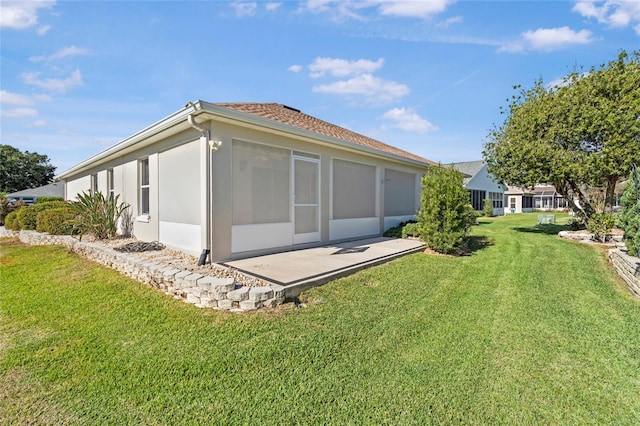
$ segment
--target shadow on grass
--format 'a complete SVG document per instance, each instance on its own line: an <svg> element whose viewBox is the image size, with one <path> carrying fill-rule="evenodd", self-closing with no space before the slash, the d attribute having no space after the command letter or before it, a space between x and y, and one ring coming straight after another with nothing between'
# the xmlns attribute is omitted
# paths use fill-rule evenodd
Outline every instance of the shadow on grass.
<svg viewBox="0 0 640 426"><path fill-rule="evenodd" d="M465 238L466 246L463 251L463 256L468 256L487 247L494 245L494 241L485 236L469 236Z"/></svg>
<svg viewBox="0 0 640 426"><path fill-rule="evenodd" d="M518 232L543 234L550 235L557 235L561 231L568 230L568 225L550 224L535 225L530 227L517 227L512 229Z"/></svg>

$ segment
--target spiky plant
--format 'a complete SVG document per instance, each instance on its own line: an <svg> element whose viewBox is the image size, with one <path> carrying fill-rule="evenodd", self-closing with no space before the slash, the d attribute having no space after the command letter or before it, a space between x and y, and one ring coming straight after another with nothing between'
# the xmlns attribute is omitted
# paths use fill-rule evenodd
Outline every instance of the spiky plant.
<svg viewBox="0 0 640 426"><path fill-rule="evenodd" d="M118 203L119 195L117 195L113 198L106 196L100 192L84 192L77 195L77 200L72 205L76 216L75 223L81 239L83 234L90 233L97 239L106 239L113 238L117 233L119 219L129 207L125 202Z"/></svg>

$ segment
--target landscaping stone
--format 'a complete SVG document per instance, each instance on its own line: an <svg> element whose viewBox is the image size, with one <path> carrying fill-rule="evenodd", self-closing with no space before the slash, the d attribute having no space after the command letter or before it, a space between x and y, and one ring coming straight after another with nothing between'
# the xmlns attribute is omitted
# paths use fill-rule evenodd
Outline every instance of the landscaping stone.
<svg viewBox="0 0 640 426"><path fill-rule="evenodd" d="M260 301L244 300L246 301L243 301L239 302L239 308L246 311L252 310L256 310L262 306L262 302Z"/></svg>
<svg viewBox="0 0 640 426"><path fill-rule="evenodd" d="M250 288L248 287L244 287L244 286L227 293L227 298L230 300L240 302L248 299L249 295Z"/></svg>
<svg viewBox="0 0 640 426"><path fill-rule="evenodd" d="M249 298L248 296L249 301L264 301L268 299L273 297L273 290L268 285L264 287L254 287L250 289L249 294Z"/></svg>

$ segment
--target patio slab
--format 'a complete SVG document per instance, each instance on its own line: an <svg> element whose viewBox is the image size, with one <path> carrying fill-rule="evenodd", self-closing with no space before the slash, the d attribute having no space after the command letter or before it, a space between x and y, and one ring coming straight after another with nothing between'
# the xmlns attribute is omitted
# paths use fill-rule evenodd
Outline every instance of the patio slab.
<svg viewBox="0 0 640 426"><path fill-rule="evenodd" d="M284 286L286 298L296 298L301 292L311 287L323 284L336 278L350 274L360 269L385 262L403 255L424 249L424 243L414 240L378 237L325 246L254 257L221 263L272 284Z"/></svg>

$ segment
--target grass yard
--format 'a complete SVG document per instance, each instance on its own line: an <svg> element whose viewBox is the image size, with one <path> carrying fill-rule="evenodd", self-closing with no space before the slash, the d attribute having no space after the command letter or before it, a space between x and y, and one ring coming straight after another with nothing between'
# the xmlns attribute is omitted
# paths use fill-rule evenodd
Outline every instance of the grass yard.
<svg viewBox="0 0 640 426"><path fill-rule="evenodd" d="M631 297L609 266L603 249L561 240L554 235L562 225L535 226L536 214L481 220L474 232L477 251L461 259L417 253L303 293L309 307L299 310L290 304L277 310L244 314L195 308L56 247L30 247L6 240L1 243L0 274L0 424L414 424L449 423L506 424L640 424L640 301Z"/></svg>

